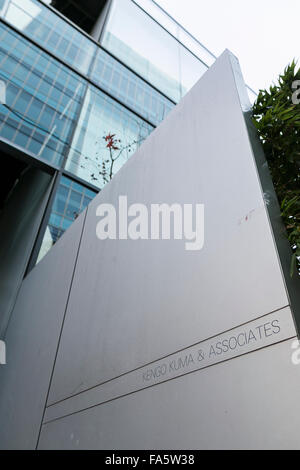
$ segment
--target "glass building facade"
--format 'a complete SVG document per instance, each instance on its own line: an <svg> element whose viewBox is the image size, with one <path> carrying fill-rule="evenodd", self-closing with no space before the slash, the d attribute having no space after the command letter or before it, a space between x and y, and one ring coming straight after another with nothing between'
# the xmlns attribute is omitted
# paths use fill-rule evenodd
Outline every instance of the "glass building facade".
<svg viewBox="0 0 300 470"><path fill-rule="evenodd" d="M53 173L53 187L34 247L31 265L40 260L95 196L131 156L136 149L165 117L214 61L215 57L151 0L109 0L96 20L91 36L81 30L53 8L50 1L30 0L0 0L0 83L5 85L6 95L0 104L0 140L25 155L34 165L42 163Z"/></svg>
<svg viewBox="0 0 300 470"><path fill-rule="evenodd" d="M121 0L113 3L103 34L102 46L116 56L150 83L163 92L171 99L177 102L191 87L207 69L207 65L194 55L172 35L163 28L131 0Z"/></svg>
<svg viewBox="0 0 300 470"><path fill-rule="evenodd" d="M84 81L71 71L4 24L0 23L0 78L6 85L6 103L0 107L0 135L27 151L57 167L61 167L70 142L71 134L74 127L84 92Z"/></svg>

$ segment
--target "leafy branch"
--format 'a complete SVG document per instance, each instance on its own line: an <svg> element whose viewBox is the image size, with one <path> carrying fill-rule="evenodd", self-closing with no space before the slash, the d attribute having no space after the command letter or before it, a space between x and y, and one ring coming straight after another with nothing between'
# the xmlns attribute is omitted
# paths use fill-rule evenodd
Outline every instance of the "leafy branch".
<svg viewBox="0 0 300 470"><path fill-rule="evenodd" d="M291 276L296 270L300 276L300 104L294 104L292 99L293 89L293 84L296 80L300 80L300 69L296 70L296 64L294 60L290 65L286 67L283 74L279 76L278 83L270 86L269 90L261 90L253 107L252 117L260 138L269 167L275 189L281 209L281 215L287 231L287 236L292 249L291 270Z"/></svg>

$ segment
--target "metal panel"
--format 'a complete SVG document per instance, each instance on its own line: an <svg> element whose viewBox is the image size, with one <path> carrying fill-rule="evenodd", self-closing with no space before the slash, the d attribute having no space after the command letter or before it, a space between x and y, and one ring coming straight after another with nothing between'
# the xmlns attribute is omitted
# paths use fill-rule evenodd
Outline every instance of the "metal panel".
<svg viewBox="0 0 300 470"><path fill-rule="evenodd" d="M16 303L8 328L5 339L7 350L7 364L0 367L0 434L0 449L32 449L36 446L42 420L61 329L76 259L85 214L81 214L74 224L49 253L29 274L23 282Z"/></svg>
<svg viewBox="0 0 300 470"><path fill-rule="evenodd" d="M288 339L296 335L290 308L285 308L277 312L271 313L263 317L217 336L175 353L160 360L101 384L84 392L74 395L68 399L63 400L47 408L44 418L44 424L63 417L125 396L176 378L214 365Z"/></svg>
<svg viewBox="0 0 300 470"><path fill-rule="evenodd" d="M289 303L273 237L244 119L230 53L225 52L114 178L90 205L69 304L48 404L61 400L235 327L287 306ZM184 240L111 240L99 241L96 236L96 209L99 203L113 203L117 208L119 195L128 195L128 204L139 202L148 206L153 203L205 203L205 246L200 252L189 252L184 250Z"/></svg>
<svg viewBox="0 0 300 470"><path fill-rule="evenodd" d="M43 426L40 443L41 449L153 449L299 449L299 422L300 408L299 395L300 389L299 368L291 363L291 341L281 343L198 372L193 373L91 409L62 419Z"/></svg>
<svg viewBox="0 0 300 470"><path fill-rule="evenodd" d="M297 367L292 364L290 338L296 336L289 298L244 117L244 104L241 100L242 79L234 57L227 50L215 63L113 179L89 205L79 250L76 255L83 224L77 221L23 284L7 339L9 364L3 367L2 398L0 409L1 422L8 422L7 429L0 432L3 447L32 447L37 438L37 429L42 419L49 381L51 385L38 448L230 448L292 447L298 445L299 375ZM185 240L98 240L96 209L100 203L111 203L117 207L120 194L128 196L128 204L141 203L149 207L155 203L205 204L205 244L201 251L185 251ZM221 362L210 357L204 368L194 367L181 358L196 354L200 343L205 351L213 343L248 332L253 328L266 333L255 346L240 347ZM148 371L168 361L180 361L188 373L170 375L164 380ZM67 299L75 259L76 263L70 294ZM24 320L16 311L28 313ZM67 303L64 321L61 309ZM59 348L55 360L55 351L59 340Z"/></svg>

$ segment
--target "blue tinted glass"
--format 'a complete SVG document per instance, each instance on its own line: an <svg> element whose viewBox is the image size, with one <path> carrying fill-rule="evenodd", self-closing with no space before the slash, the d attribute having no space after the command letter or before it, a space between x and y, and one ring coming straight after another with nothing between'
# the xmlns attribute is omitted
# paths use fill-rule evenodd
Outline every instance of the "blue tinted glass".
<svg viewBox="0 0 300 470"><path fill-rule="evenodd" d="M83 195L74 191L71 191L67 208L66 213L66 215L72 218L76 218L76 215L78 215L80 211L81 202L82 196Z"/></svg>
<svg viewBox="0 0 300 470"><path fill-rule="evenodd" d="M83 34L81 33L37 0L10 0L6 9L4 18L23 33L45 47L55 55L78 70L83 73L87 73L97 46Z"/></svg>
<svg viewBox="0 0 300 470"><path fill-rule="evenodd" d="M153 127L113 100L108 97L93 86L89 86L85 98L72 142L66 165L66 169L76 175L100 188L102 188L130 157L138 147L152 131Z"/></svg>
<svg viewBox="0 0 300 470"><path fill-rule="evenodd" d="M73 221L66 218L65 218L63 219L62 220L61 229L62 229L59 235L60 236L70 227Z"/></svg>
<svg viewBox="0 0 300 470"><path fill-rule="evenodd" d="M65 186L69 186L68 187L72 185L72 180L64 176L61 179L61 184Z"/></svg>
<svg viewBox="0 0 300 470"><path fill-rule="evenodd" d="M18 146L26 148L29 138L29 129L25 126L21 126L18 130L17 134L15 136L14 141Z"/></svg>
<svg viewBox="0 0 300 470"><path fill-rule="evenodd" d="M62 217L56 214L52 213L50 217L50 225L53 225L57 227L60 227L62 219Z"/></svg>
<svg viewBox="0 0 300 470"><path fill-rule="evenodd" d="M15 126L11 126L10 123L10 121L8 121L4 124L3 128L3 132L5 135L6 139L11 140L13 140L13 138L15 134Z"/></svg>
<svg viewBox="0 0 300 470"><path fill-rule="evenodd" d="M60 185L57 192L55 200L53 206L53 211L63 214L65 209L66 201L69 193L68 188L62 185Z"/></svg>
<svg viewBox="0 0 300 470"><path fill-rule="evenodd" d="M118 98L125 104L155 125L158 125L167 115L174 106L172 102L160 94L144 81L140 79L132 72L113 58L102 49L98 49L95 61L94 66L91 72L91 77L93 81L101 86L105 90L111 93ZM148 107L150 96L155 104L154 108ZM144 95L146 97L144 102Z"/></svg>
<svg viewBox="0 0 300 470"><path fill-rule="evenodd" d="M85 194L87 198L91 200L92 198L93 200L94 195L94 191L91 190L87 188L85 188L84 194Z"/></svg>
<svg viewBox="0 0 300 470"><path fill-rule="evenodd" d="M45 232L40 252L38 258L38 262L45 255L57 240L72 223L84 209L91 200L95 197L96 193L82 185L73 181L65 176L62 176L53 204L49 222Z"/></svg>
<svg viewBox="0 0 300 470"><path fill-rule="evenodd" d="M56 165L61 165L72 128L76 121L76 116L84 94L85 82L59 63L48 56L2 23L0 26L0 49L5 56L1 63L0 72L0 77L7 85L6 104L0 104L0 135L10 140L14 143L28 150L38 157ZM8 132L8 127L15 128L16 133ZM10 54L9 45L13 43L15 47Z"/></svg>
<svg viewBox="0 0 300 470"><path fill-rule="evenodd" d="M84 208L90 203L91 199L88 197L84 197L83 202L83 208Z"/></svg>
<svg viewBox="0 0 300 470"><path fill-rule="evenodd" d="M73 190L78 191L76 192L82 193L84 190L82 185L74 181L72 181L71 185Z"/></svg>

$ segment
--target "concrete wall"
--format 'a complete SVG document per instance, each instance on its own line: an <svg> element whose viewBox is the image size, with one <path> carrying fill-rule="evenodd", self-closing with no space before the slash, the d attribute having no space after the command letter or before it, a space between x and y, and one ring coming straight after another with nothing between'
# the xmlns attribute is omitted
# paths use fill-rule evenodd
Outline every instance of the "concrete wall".
<svg viewBox="0 0 300 470"><path fill-rule="evenodd" d="M26 339L16 338L20 316L15 315L16 323L10 325L6 344L15 351L27 347L29 362L24 371L32 370L31 361L36 366L29 381L21 367L21 355L9 358L1 383L6 395L5 408L0 409L0 419L7 423L7 430L0 434L2 447L33 447L38 439L38 448L94 448L111 449L142 448L229 448L298 447L300 369L291 362L291 342L297 337L293 319L299 315L296 304L291 301L289 280L284 275L245 121L244 88L237 61L229 52L225 52L89 206L84 221L78 219L25 282L18 308L28 317L31 311L40 312L39 329L43 338L30 333L36 330L37 312L26 324ZM202 251L185 251L185 240L100 240L96 237L97 207L100 203L118 204L118 195L127 195L129 204L138 202L149 206L154 203L205 203L205 242ZM25 412L24 404L30 390L38 399L38 405L30 402ZM46 352L44 334L51 345L51 355L39 357L36 351ZM23 383L28 389L24 396L18 391ZM38 372L45 362L46 368L41 379ZM53 296L56 288L60 293L58 304ZM27 420L18 432L19 421L24 422L24 412ZM64 262L69 275L61 271ZM49 297L53 303L50 314ZM43 421L40 434L38 422ZM23 437L26 428L30 436Z"/></svg>

